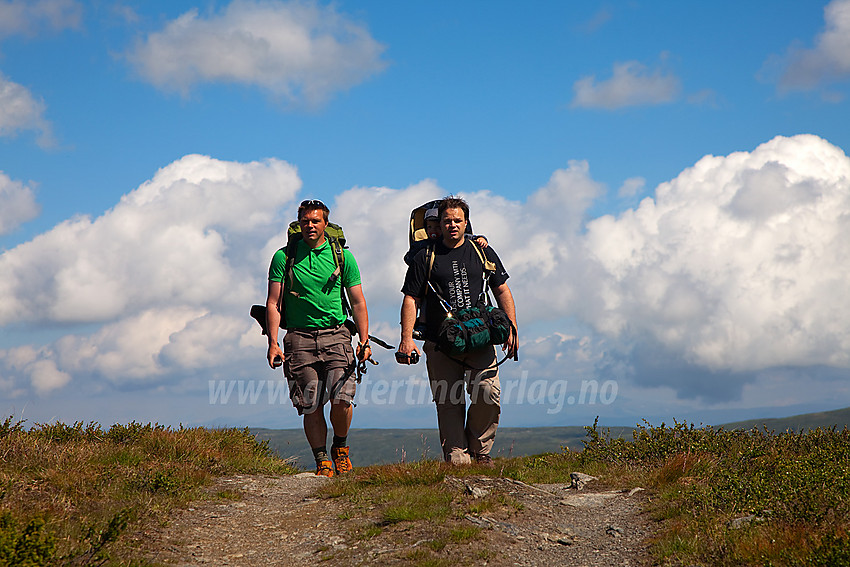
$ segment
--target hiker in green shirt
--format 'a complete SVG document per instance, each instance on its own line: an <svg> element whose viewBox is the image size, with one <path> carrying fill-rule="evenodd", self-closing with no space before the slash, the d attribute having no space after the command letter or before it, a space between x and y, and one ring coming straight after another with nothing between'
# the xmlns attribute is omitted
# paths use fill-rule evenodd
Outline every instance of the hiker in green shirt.
<svg viewBox="0 0 850 567"><path fill-rule="evenodd" d="M355 395L355 354L351 344L352 334L344 323L346 318L343 303L343 286L347 292L359 340L356 357L361 362L372 357L368 340L368 314L358 267L353 255L327 235L329 209L320 200L305 200L297 211L302 238L296 243L290 276L287 272L287 247L277 251L271 261L266 309L266 327L268 331L268 363L274 368L282 362L292 401L299 414L304 416L304 431L316 459L317 475L328 476L349 472L352 468L347 443L347 437L353 414L352 402ZM331 404L330 419L334 434L330 457L327 452L327 425L323 407L328 400ZM286 333L283 339L283 350L278 344L278 331L283 311Z"/></svg>

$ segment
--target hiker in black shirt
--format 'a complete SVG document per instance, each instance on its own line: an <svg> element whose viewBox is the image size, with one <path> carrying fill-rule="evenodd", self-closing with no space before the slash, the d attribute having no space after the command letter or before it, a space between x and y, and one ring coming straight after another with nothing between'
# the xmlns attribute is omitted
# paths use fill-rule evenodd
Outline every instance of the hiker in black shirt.
<svg viewBox="0 0 850 567"><path fill-rule="evenodd" d="M404 295L401 314L401 341L398 352L407 355L418 350L412 336L418 306L425 300L425 351L428 374L437 409L439 430L445 460L454 464L469 464L473 457L479 464L491 465L490 455L500 415L500 388L495 346L489 345L451 357L436 348L437 333L448 312L453 312L476 305L484 298L484 269L481 257L465 234L469 216L468 205L461 199L450 197L442 201L439 207L442 239L434 245L433 263L427 281L429 250L420 250L413 258L408 269L402 291ZM495 264L496 269L489 279L489 286L497 303L516 327L515 307L512 294L506 282L509 277L495 251L489 247L482 250L486 258ZM518 347L517 335L513 333L503 347L508 356L514 356ZM464 383L470 396L469 412L465 406ZM468 382L465 378L469 368L485 370L470 370Z"/></svg>

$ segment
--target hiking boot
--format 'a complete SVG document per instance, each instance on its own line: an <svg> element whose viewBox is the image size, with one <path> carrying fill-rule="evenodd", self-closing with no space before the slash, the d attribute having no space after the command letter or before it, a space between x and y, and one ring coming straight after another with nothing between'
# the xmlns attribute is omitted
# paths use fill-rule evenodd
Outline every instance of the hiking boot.
<svg viewBox="0 0 850 567"><path fill-rule="evenodd" d="M325 460L317 462L316 476L334 477L333 463L328 460Z"/></svg>
<svg viewBox="0 0 850 567"><path fill-rule="evenodd" d="M488 468L494 468L495 464L489 454L476 454L475 457L476 465Z"/></svg>
<svg viewBox="0 0 850 567"><path fill-rule="evenodd" d="M331 447L331 454L336 470L336 474L344 474L350 472L353 468L352 464L349 458L349 447Z"/></svg>

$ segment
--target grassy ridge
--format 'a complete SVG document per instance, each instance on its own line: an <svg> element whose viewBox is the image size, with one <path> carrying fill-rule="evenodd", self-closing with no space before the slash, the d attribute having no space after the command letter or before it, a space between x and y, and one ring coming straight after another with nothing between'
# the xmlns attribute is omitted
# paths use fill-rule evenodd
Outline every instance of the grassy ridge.
<svg viewBox="0 0 850 567"><path fill-rule="evenodd" d="M771 432L764 429L728 430L675 423L671 426L637 426L628 438L597 426L587 427L582 449L520 457L498 457L496 469L452 468L435 460L411 458L408 462L362 468L325 486L323 498L340 498L347 508L345 517L361 517L366 510L377 514L376 520L348 537L365 541L389 530L429 534L427 544L410 559L421 565L454 564L443 560L446 550L474 536L476 529L461 521L467 514L497 513L517 505L508 495L494 493L484 500L473 500L453 492L445 476L496 475L531 483L569 482L569 473L578 470L596 476L607 488L645 487L651 491L651 513L659 528L652 545L658 565L770 566L774 567L850 565L850 431L833 428L810 428L800 432ZM233 497L202 493L215 476L240 473L287 474L294 470L247 430L171 429L156 425L114 425L106 431L96 424L37 425L28 431L10 419L0 424L0 566L99 564L144 567L126 534L147 521L165 518L168 511L195 498ZM473 562L486 559L487 549L466 559Z"/></svg>
<svg viewBox="0 0 850 567"><path fill-rule="evenodd" d="M423 458L439 458L440 454L437 429L351 429L349 438L352 454L357 466L415 461ZM587 428L579 426L567 427L499 428L492 455L502 457L518 457L542 454L561 447L567 447L574 451L582 450ZM779 418L756 419L720 425L724 430L757 428L780 432L789 431L801 432L807 429L836 427L840 429L850 426L850 408L838 410ZM313 460L302 429L281 429L251 428L252 432L262 441L267 441L270 448L282 457L294 457L301 468L312 468ZM610 437L623 437L631 439L634 427L612 427L608 429Z"/></svg>
<svg viewBox="0 0 850 567"><path fill-rule="evenodd" d="M673 427L638 426L629 440L593 426L586 429L585 449L517 458L497 458L495 471L476 467L452 468L436 460L368 467L322 488L322 497L342 499L347 507L344 517L373 517L349 536L356 540L368 541L391 529L393 539L411 531L424 543L409 559L416 565L474 564L487 557L467 555L475 546L453 547L453 543L471 535L460 530L470 527L462 519L469 514L498 514L516 504L507 495L493 493L483 500L470 500L445 483L446 476L499 475L531 483L569 482L569 472L580 470L599 478L602 486L623 489L641 486L651 490L651 514L658 528L651 544L657 565L768 566L774 567L850 565L850 431L814 428L800 433L774 433L763 430L728 430L675 423ZM337 559L347 561L344 550ZM322 559L334 560L333 554Z"/></svg>
<svg viewBox="0 0 850 567"><path fill-rule="evenodd" d="M724 430L739 429L766 428L773 431L792 431L799 432L808 429L836 427L840 429L850 426L850 407L837 410L804 414L781 418L754 419L730 423L723 425Z"/></svg>
<svg viewBox="0 0 850 567"><path fill-rule="evenodd" d="M39 424L28 430L8 417L0 426L0 565L41 565L96 564L114 559L116 565L143 565L120 560L128 552L116 545L129 527L158 516L199 496L201 488L209 484L215 476L239 473L283 474L295 471L288 463L277 458L247 430L187 428L172 429L150 424L114 425L106 431L97 424Z"/></svg>
<svg viewBox="0 0 850 567"><path fill-rule="evenodd" d="M697 428L676 422L675 427L638 427L631 441L610 438L595 427L588 429L590 441L580 455L580 461L603 467L607 476L616 471L644 471L646 484L656 490L658 495L654 512L663 527L654 546L655 553L664 564L804 566L850 565L850 429L810 428L799 433L789 432L777 433L764 429Z"/></svg>

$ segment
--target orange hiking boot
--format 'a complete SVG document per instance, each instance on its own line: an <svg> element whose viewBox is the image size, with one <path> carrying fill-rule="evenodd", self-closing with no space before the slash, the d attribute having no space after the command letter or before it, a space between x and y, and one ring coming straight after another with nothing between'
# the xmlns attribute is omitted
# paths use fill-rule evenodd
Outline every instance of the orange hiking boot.
<svg viewBox="0 0 850 567"><path fill-rule="evenodd" d="M495 464L493 460L489 454L476 454L475 457L476 465L488 468L494 468Z"/></svg>
<svg viewBox="0 0 850 567"><path fill-rule="evenodd" d="M333 463L328 460L324 460L317 463L317 468L316 475L321 476L330 477L334 477Z"/></svg>
<svg viewBox="0 0 850 567"><path fill-rule="evenodd" d="M352 464L349 458L349 447L331 447L331 453L337 474L344 474L350 472L353 468Z"/></svg>

